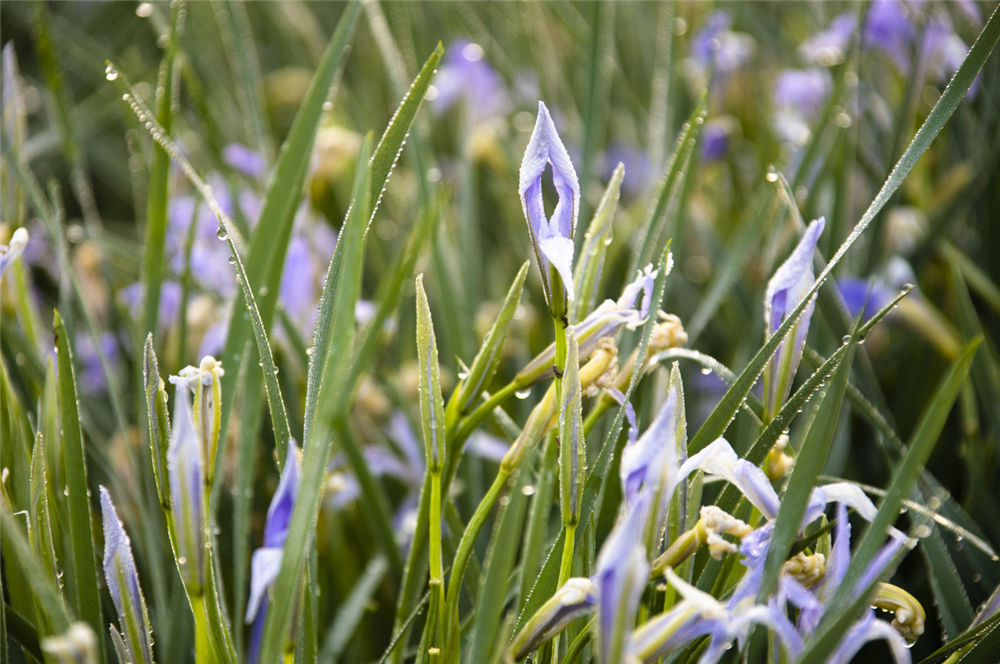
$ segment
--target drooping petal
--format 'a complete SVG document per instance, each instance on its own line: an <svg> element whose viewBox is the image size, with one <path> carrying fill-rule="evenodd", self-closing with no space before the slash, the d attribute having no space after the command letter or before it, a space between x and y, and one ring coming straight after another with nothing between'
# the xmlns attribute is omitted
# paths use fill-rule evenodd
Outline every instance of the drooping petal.
<svg viewBox="0 0 1000 664"><path fill-rule="evenodd" d="M301 462L299 458L299 450L293 439L288 446L286 460L278 485L268 510L264 532L264 547L282 547L285 541L297 495L301 473Z"/></svg>
<svg viewBox="0 0 1000 664"><path fill-rule="evenodd" d="M246 623L252 622L256 616L268 588L278 576L282 559L282 549L265 547L254 551L251 561L251 568L250 591L245 618Z"/></svg>
<svg viewBox="0 0 1000 664"><path fill-rule="evenodd" d="M777 495L763 471L755 465L738 457L726 439L719 438L683 463L678 474L678 482L695 470L701 470L708 474L717 476L735 485L754 506L768 519L774 519L778 512L779 502Z"/></svg>

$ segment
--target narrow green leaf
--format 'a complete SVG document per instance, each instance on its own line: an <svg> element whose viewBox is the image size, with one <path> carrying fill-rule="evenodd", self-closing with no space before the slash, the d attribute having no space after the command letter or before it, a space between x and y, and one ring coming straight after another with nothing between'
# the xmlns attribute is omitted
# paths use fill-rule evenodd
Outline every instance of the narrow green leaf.
<svg viewBox="0 0 1000 664"><path fill-rule="evenodd" d="M274 661L279 658L298 594L305 565L305 559L313 541L323 482L332 444L328 422L319 418L319 412L333 413L333 420L340 420L348 405L346 397L337 402L331 398L334 394L343 395L343 380L351 365L344 359L349 357L354 335L354 307L360 287L364 232L368 219L371 168L368 157L371 141L370 135L364 142L356 173L351 207L331 262L321 298L307 383L303 470L297 498L284 548L280 570L274 585L261 644L260 661Z"/></svg>
<svg viewBox="0 0 1000 664"><path fill-rule="evenodd" d="M10 559L5 560L5 565L12 565L20 568L23 578L28 585L35 604L46 624L38 627L51 630L50 634L63 634L70 626L70 616L55 579L47 575L41 563L35 554L6 502L0 500L0 530L3 534L4 546L10 546L14 554Z"/></svg>
<svg viewBox="0 0 1000 664"><path fill-rule="evenodd" d="M158 314L164 270L165 247L170 169L170 157L164 149L154 144L150 163L147 190L145 236L143 244L142 280L145 290L140 338L146 333L156 335L158 331ZM171 7L172 17L168 40L160 67L156 91L156 115L158 123L168 135L172 132L175 72L175 63L186 7L185 2L175 2Z"/></svg>
<svg viewBox="0 0 1000 664"><path fill-rule="evenodd" d="M481 600L472 620L470 644L466 659L468 663L489 662L491 655L507 643L510 633L504 631L501 618L505 603L501 598L506 599L516 580L512 573L518 550L528 498L522 490L528 478L532 477L533 456L538 452L534 447L529 453L510 485L507 502L501 500L493 533L483 563L483 575L478 585L478 596ZM511 625L506 624L508 631Z"/></svg>
<svg viewBox="0 0 1000 664"><path fill-rule="evenodd" d="M104 623L97 574L97 557L95 553L87 478L84 445L79 416L76 384L73 366L73 360L66 329L57 310L54 314L54 331L58 365L60 418L63 437L63 459L66 485L68 490L69 532L72 543L72 559L68 561L72 568L74 585L71 594L75 601L76 615L88 622L95 632L99 649L103 648Z"/></svg>
<svg viewBox="0 0 1000 664"><path fill-rule="evenodd" d="M829 602L825 616L810 640L801 661L814 661L830 651L856 616L869 589L855 587L884 542L888 529L896 519L903 500L910 494L925 463L938 438L960 389L965 381L971 363L981 339L970 342L951 366L927 408L908 447L907 453L893 475L893 479L874 519L863 535L842 582Z"/></svg>
<svg viewBox="0 0 1000 664"><path fill-rule="evenodd" d="M471 406L478 401L499 366L503 347L515 313L519 304L530 262L526 261L518 272L505 297L501 310L485 338L465 377L456 391L458 395L458 415L465 415Z"/></svg>
<svg viewBox="0 0 1000 664"><path fill-rule="evenodd" d="M651 262L661 254L668 239L667 232L668 213L674 208L687 176L695 146L707 113L706 97L703 95L682 128L666 168L664 175L656 189L655 202L650 208L641 226L644 231L635 259L630 268L630 273Z"/></svg>
<svg viewBox="0 0 1000 664"><path fill-rule="evenodd" d="M446 454L445 442L444 411L441 389L437 347L429 305L423 283L423 275L419 274L416 279L416 338L420 376L419 385L421 422L427 467L429 472L438 473L442 470Z"/></svg>
<svg viewBox="0 0 1000 664"><path fill-rule="evenodd" d="M599 284L608 248L613 238L613 222L619 202L621 184L625 174L624 164L619 163L613 172L591 221L584 235L583 243L574 272L574 280L577 285L576 297L572 305L570 321L580 321L595 307Z"/></svg>
<svg viewBox="0 0 1000 664"><path fill-rule="evenodd" d="M145 399L149 437L148 444L157 492L162 508L170 510L166 455L169 444L170 430L166 392L159 372L158 363L153 344L153 336L151 331L147 336L144 346L143 367Z"/></svg>
<svg viewBox="0 0 1000 664"><path fill-rule="evenodd" d="M780 575L782 566L788 557L809 503L809 497L826 460L837 425L850 373L853 356L857 345L857 337L853 336L847 344L847 351L835 371L825 394L821 393L814 406L816 413L812 419L798 453L790 479L781 500L769 546L758 593L758 601L769 596Z"/></svg>
<svg viewBox="0 0 1000 664"><path fill-rule="evenodd" d="M270 331L278 298L280 281L297 205L301 197L312 154L312 146L324 112L323 108L342 69L351 45L361 2L352 2L345 8L279 154L277 163L269 180L257 226L249 250L246 263L251 290L258 295L261 320L265 331ZM236 366L250 327L247 313L232 316L224 349L223 366ZM225 432L237 386L234 371L223 378L222 428ZM259 377L250 372L247 389L254 400L260 388ZM279 452L279 460L285 456Z"/></svg>
<svg viewBox="0 0 1000 664"><path fill-rule="evenodd" d="M564 373L561 386L562 398L559 407L559 432L560 506L564 523L576 524L579 520L583 488L586 478L586 453L582 417L582 396L579 375L579 347L575 334L569 329L567 335L568 347Z"/></svg>
<svg viewBox="0 0 1000 664"><path fill-rule="evenodd" d="M361 575L339 608L337 614L326 635L320 654L320 659L324 661L337 661L360 624L376 590L383 579L388 569L388 564L385 557L378 555L369 561Z"/></svg>
<svg viewBox="0 0 1000 664"><path fill-rule="evenodd" d="M47 574L53 579L57 578L58 567L53 542L51 526L51 517L48 498L50 489L47 475L44 440L43 436L40 432L36 436L31 458L31 464L29 522L31 542L40 561Z"/></svg>

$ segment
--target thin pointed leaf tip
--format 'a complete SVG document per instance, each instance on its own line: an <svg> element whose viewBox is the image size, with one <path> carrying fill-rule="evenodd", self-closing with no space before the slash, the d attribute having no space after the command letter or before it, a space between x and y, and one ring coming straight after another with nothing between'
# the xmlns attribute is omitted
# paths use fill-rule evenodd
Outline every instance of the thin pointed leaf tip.
<svg viewBox="0 0 1000 664"><path fill-rule="evenodd" d="M573 239L578 215L580 194L578 178L568 153L557 132L548 110L543 102L539 101L538 115L520 167L519 189L522 205L541 273L546 300L553 315L561 317L566 312L566 302L573 299ZM543 196L542 177L548 165L552 167L552 181L558 198L551 217L546 217Z"/></svg>

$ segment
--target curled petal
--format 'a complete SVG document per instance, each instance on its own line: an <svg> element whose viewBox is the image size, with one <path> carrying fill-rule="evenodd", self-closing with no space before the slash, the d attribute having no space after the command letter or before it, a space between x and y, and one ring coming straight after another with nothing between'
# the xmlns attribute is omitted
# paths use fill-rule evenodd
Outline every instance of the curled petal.
<svg viewBox="0 0 1000 664"><path fill-rule="evenodd" d="M301 462L299 458L299 450L294 440L289 442L286 460L279 483L271 502L268 510L264 532L264 547L283 547L286 538L298 490L301 472Z"/></svg>

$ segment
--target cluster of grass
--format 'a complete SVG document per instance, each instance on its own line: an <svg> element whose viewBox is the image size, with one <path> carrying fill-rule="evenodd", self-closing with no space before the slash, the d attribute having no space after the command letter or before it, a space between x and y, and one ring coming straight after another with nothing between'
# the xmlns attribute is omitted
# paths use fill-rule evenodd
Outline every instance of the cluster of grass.
<svg viewBox="0 0 1000 664"><path fill-rule="evenodd" d="M864 27L877 4L207 2L168 3L3 3L3 99L0 318L0 662L41 661L304 661L602 661L825 660L878 605L905 625L911 599L926 610L926 624L909 653L917 661L984 662L1000 651L1000 359L994 346L1000 315L1000 226L1000 63L991 54L1000 34L1000 13L982 3L900 3L914 32L897 61L862 38L861 28L817 65L799 46L844 13ZM519 190L519 168L542 99L551 111L579 178L574 283L565 313L543 288ZM792 252L809 219L827 219L797 298L773 326L764 322L767 280ZM790 651L773 625L727 629L781 594L794 576L822 601L818 624L804 630L807 608L788 602L802 642ZM606 297L616 301L639 270L651 307L644 317L627 305L601 345L578 326ZM690 608L690 625L704 629L662 652L647 646L659 617ZM656 465L635 494L619 477L628 455L656 436ZM941 16L972 49L952 66L926 45ZM808 74L822 84L797 105L772 94L786 69ZM747 477L751 466L764 468L781 505L771 515ZM742 524L706 541L704 505L721 509ZM630 528L640 505L664 505L653 530ZM808 329L799 369L776 360ZM854 525L849 563L833 585L834 559ZM188 440L198 440L196 488L185 484ZM773 361L791 389L764 398ZM673 486L679 467L704 449L714 453ZM830 487L830 509L808 512L821 487ZM788 566L820 559L820 581ZM768 542L757 567L748 543L758 534ZM856 656L881 661L886 647L876 642ZM562 191L542 181L547 212ZM23 226L31 236L22 254L13 232ZM745 603L729 603L754 580Z"/></svg>

